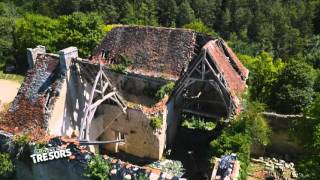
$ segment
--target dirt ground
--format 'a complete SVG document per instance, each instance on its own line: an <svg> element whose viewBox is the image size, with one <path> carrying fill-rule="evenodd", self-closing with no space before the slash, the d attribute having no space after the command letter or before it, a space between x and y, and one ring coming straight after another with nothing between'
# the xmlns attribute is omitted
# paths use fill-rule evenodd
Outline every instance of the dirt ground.
<svg viewBox="0 0 320 180"><path fill-rule="evenodd" d="M0 111L1 111L3 104L9 103L12 102L18 91L20 87L20 85L19 83L15 81L5 80L0 79Z"/></svg>

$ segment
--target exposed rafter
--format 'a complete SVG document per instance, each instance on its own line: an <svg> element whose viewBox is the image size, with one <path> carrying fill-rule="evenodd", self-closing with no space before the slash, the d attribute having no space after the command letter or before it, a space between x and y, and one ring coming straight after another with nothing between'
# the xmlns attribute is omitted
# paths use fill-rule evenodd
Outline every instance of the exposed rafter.
<svg viewBox="0 0 320 180"><path fill-rule="evenodd" d="M182 93L189 87L193 84L197 82L205 82L209 84L217 91L220 96L227 111L227 114L230 114L234 108L232 102L231 96L230 93L226 90L228 89L226 81L224 79L222 74L215 71L212 65L215 65L213 61L213 64L209 62L207 58L212 58L211 56L207 57L207 53L204 49L199 56L199 57L190 69L190 70L186 72L182 79L178 82L178 86L175 91L174 93L177 97L181 97Z"/></svg>
<svg viewBox="0 0 320 180"><path fill-rule="evenodd" d="M89 140L89 131L91 123L92 120L97 109L99 105L108 99L109 99L113 101L122 109L123 113L126 113L126 108L127 108L125 104L115 88L113 87L108 78L103 70L103 66L101 65L100 64L100 69L97 74L94 81L90 95L90 97L88 103L85 108L84 118L83 118L81 122L80 135L80 139L83 140Z"/></svg>

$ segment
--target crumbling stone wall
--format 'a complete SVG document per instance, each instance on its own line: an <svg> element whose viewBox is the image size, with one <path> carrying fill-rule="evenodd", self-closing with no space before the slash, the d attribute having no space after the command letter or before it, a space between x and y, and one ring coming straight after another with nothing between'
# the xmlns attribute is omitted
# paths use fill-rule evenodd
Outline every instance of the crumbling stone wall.
<svg viewBox="0 0 320 180"><path fill-rule="evenodd" d="M159 100L155 97L156 93L161 87L167 83L167 81L160 79L150 78L143 76L132 74L121 74L110 71L106 71L108 77L112 83L114 85L115 85L121 96L127 101L137 104L141 104L141 105L150 107L157 103Z"/></svg>
<svg viewBox="0 0 320 180"><path fill-rule="evenodd" d="M114 133L117 132L124 134L125 140L125 144L121 145L113 144L109 144L105 145L106 149L112 152L116 152L116 146L118 146L118 149L127 153L143 158L160 159L162 156L163 151L165 147L166 134L166 119L163 119L162 129L157 130L153 130L150 125L150 119L140 110L133 109L129 108L127 110L127 114L124 114L120 108L116 106L106 104L101 106L102 110L101 115L93 119L91 128L96 128L100 125L100 128L94 130L99 132L103 132L99 139L100 140L115 140L116 138ZM98 135L94 131L91 138L93 134ZM102 123L103 125L101 129Z"/></svg>

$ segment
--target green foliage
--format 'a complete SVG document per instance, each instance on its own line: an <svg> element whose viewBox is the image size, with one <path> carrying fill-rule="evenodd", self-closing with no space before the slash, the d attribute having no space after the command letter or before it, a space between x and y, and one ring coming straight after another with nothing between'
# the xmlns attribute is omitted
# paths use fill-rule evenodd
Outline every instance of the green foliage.
<svg viewBox="0 0 320 180"><path fill-rule="evenodd" d="M183 0L181 4L179 5L177 17L177 26L180 27L186 24L188 24L194 21L195 21L196 18L194 14L194 10L191 7L188 0Z"/></svg>
<svg viewBox="0 0 320 180"><path fill-rule="evenodd" d="M223 132L221 136L214 140L210 144L210 155L213 156L219 157L224 154L237 153L238 156L241 163L241 178L245 179L247 171L248 166L250 161L250 149L252 145L259 145L266 146L269 142L269 136L271 131L269 127L261 113L264 109L264 105L256 102L248 102L246 106L246 110L241 113L232 123L230 127Z"/></svg>
<svg viewBox="0 0 320 180"><path fill-rule="evenodd" d="M114 24L110 24L108 25L103 25L103 29L102 27L104 33L106 34L110 32L114 27L121 26L121 25Z"/></svg>
<svg viewBox="0 0 320 180"><path fill-rule="evenodd" d="M17 50L17 62L20 66L27 67L26 56L26 48L32 48L38 45L45 45L47 50L50 52L55 52L61 49L71 46L76 46L79 50L80 56L88 57L95 46L100 42L104 35L103 28L103 23L102 18L95 13L76 13L66 16L62 16L57 19L53 19L48 17L34 14L27 14L16 21L14 34L15 38L14 48L18 49Z"/></svg>
<svg viewBox="0 0 320 180"><path fill-rule="evenodd" d="M306 60L306 62L316 68L320 68L320 35L315 35L307 40L307 42L305 46L304 52L304 56Z"/></svg>
<svg viewBox="0 0 320 180"><path fill-rule="evenodd" d="M85 171L84 176L91 178L89 179L104 180L108 180L109 178L109 173L111 166L107 161L103 159L101 155L95 155L89 162L87 167L86 169L86 173Z"/></svg>
<svg viewBox="0 0 320 180"><path fill-rule="evenodd" d="M71 46L76 46L79 51L79 55L83 57L88 57L91 55L91 51L98 45L104 36L103 29L103 22L102 17L95 13L81 13L77 12L72 14L68 16L63 16L58 19L60 21L61 27L58 27L61 29L60 33L61 36L59 44L55 44L61 49Z"/></svg>
<svg viewBox="0 0 320 180"><path fill-rule="evenodd" d="M39 15L33 14L26 14L25 16L16 20L14 36L19 38L15 38L14 47L17 51L17 64L20 69L27 67L26 54L26 48L36 47L38 45L45 45L49 51L54 52L58 50L57 45L59 41L61 35L59 31L60 24L58 20L51 19L51 18Z"/></svg>
<svg viewBox="0 0 320 180"><path fill-rule="evenodd" d="M171 95L171 94L175 87L175 83L174 82L170 82L160 88L156 93L156 96L159 100L164 98L166 94L167 95Z"/></svg>
<svg viewBox="0 0 320 180"><path fill-rule="evenodd" d="M167 27L175 27L176 23L176 18L178 11L178 7L175 0L159 0L159 9L158 13L159 21L160 24Z"/></svg>
<svg viewBox="0 0 320 180"><path fill-rule="evenodd" d="M193 22L192 22L183 26L183 28L191 29L196 31L202 33L212 36L217 36L215 37L219 36L211 29L205 25L202 21L198 20Z"/></svg>
<svg viewBox="0 0 320 180"><path fill-rule="evenodd" d="M19 52L26 52L26 47L34 47L40 44L45 45L48 50L52 52L58 51L56 45L59 41L59 38L61 35L59 31L60 23L58 20L52 19L48 17L43 16L34 14L26 14L24 17L20 18L16 21L15 36L20 38L16 39L15 46Z"/></svg>
<svg viewBox="0 0 320 180"><path fill-rule="evenodd" d="M195 129L206 130L210 131L214 129L215 129L216 125L216 123L210 121L206 121L201 119L198 119L194 117L190 118L192 119L186 119L182 122L182 126L190 129Z"/></svg>
<svg viewBox="0 0 320 180"><path fill-rule="evenodd" d="M316 75L313 68L305 63L301 60L294 60L288 64L284 70L281 74L277 83L275 84L273 92L273 97L270 101L270 105L275 109L280 112L285 113L300 113L302 109L306 107L312 100L314 93L313 87L314 85L314 80Z"/></svg>
<svg viewBox="0 0 320 180"><path fill-rule="evenodd" d="M19 135L15 135L13 141L15 145L19 147L23 147L29 144L30 140L29 136L26 134L23 134Z"/></svg>
<svg viewBox="0 0 320 180"><path fill-rule="evenodd" d="M269 54L265 52L261 52L258 56L254 57L251 57L247 55L239 55L239 58L250 71L249 81L248 86L249 84L250 95L253 100L262 102L267 103L270 98L272 98L271 96L272 92L272 88L277 81L280 74L283 70L285 67L285 63L284 63L279 59L273 59L273 57Z"/></svg>
<svg viewBox="0 0 320 180"><path fill-rule="evenodd" d="M151 129L157 130L155 129L160 129L163 123L163 120L161 116L155 116L157 117L152 117L150 120L150 126L153 128Z"/></svg>
<svg viewBox="0 0 320 180"><path fill-rule="evenodd" d="M155 1L144 1L133 3L128 2L130 1L126 1L124 4L124 8L123 10L124 16L120 21L125 24L147 25L152 25L154 26L158 24L156 16L157 10L156 12L157 6L157 5Z"/></svg>
<svg viewBox="0 0 320 180"><path fill-rule="evenodd" d="M6 153L0 153L0 178L3 179L9 179L12 175L14 172L15 168L13 163L10 157L10 154Z"/></svg>
<svg viewBox="0 0 320 180"><path fill-rule="evenodd" d="M301 159L298 164L297 169L299 173L299 178L304 179L319 179L320 177L319 173L320 169L320 112L320 96L318 93L314 100L304 111L304 119L299 121L294 130L295 135L299 138L300 142L304 145L304 153Z"/></svg>
<svg viewBox="0 0 320 180"><path fill-rule="evenodd" d="M2 69L6 68L0 64L0 79L9 80L15 81L19 83L20 85L24 80L24 76L17 74L12 74L4 73L4 71Z"/></svg>

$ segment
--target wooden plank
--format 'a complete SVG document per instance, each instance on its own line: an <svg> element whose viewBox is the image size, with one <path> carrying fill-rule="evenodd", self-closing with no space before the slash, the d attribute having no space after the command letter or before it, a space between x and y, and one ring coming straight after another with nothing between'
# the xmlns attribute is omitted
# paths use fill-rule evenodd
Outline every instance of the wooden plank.
<svg viewBox="0 0 320 180"><path fill-rule="evenodd" d="M80 145L92 145L105 144L109 144L116 143L125 142L125 139L119 139L121 140L117 140L103 141L87 141L81 140L79 141Z"/></svg>

